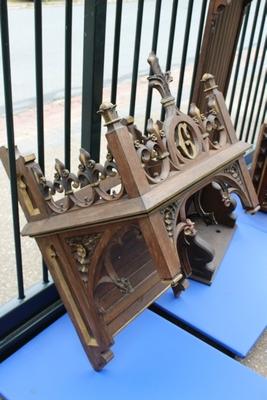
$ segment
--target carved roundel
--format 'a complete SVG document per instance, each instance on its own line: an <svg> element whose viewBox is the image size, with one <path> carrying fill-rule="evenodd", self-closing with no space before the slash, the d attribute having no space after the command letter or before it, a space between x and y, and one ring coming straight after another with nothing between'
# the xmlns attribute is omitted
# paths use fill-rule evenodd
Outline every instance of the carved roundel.
<svg viewBox="0 0 267 400"><path fill-rule="evenodd" d="M170 154L171 159L174 165L179 169L180 165L195 159L199 155L202 150L202 137L198 127L192 120L188 118L184 115L185 116L174 116L170 122L164 128L167 138L168 150Z"/></svg>
<svg viewBox="0 0 267 400"><path fill-rule="evenodd" d="M193 159L197 156L197 147L196 147L194 139L189 126L186 122L179 122L175 129L174 138L176 145L177 148L184 158Z"/></svg>

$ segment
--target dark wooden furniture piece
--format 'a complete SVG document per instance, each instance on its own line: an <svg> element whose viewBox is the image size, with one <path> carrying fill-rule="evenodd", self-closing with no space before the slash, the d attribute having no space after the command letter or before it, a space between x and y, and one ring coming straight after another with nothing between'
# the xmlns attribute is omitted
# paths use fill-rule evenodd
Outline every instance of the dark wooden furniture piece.
<svg viewBox="0 0 267 400"><path fill-rule="evenodd" d="M230 194L236 191L248 212L256 212L258 201L243 156L250 145L238 142L222 95L219 91L212 75L206 73L202 79L206 100L206 110L204 114L192 103L189 117L177 109L169 88L170 75L162 73L155 55L151 54L148 60L154 74L148 78L150 86L158 90L162 98L161 102L165 110L165 118L162 122L149 119L146 134L142 134L135 125L132 118L123 119L118 116L115 105L104 103L99 107L107 128L106 138L109 145L105 164L96 163L84 149L80 151L80 164L76 175L68 171L60 160L56 160L54 181L50 182L43 175L33 156L17 156L17 172L19 199L28 221L21 234L35 237L68 312L72 319L87 354L94 368L100 370L112 357L111 346L115 335L136 316L171 286L176 296L188 285L186 278L190 276L210 284L216 265L212 264L214 257L214 248L197 233L198 226L202 232L218 224L234 227L233 211L235 206ZM7 151L2 147L1 158L8 172Z"/></svg>
<svg viewBox="0 0 267 400"><path fill-rule="evenodd" d="M267 212L267 125L265 122L261 127L253 159L251 174L254 186L259 199L261 210Z"/></svg>
<svg viewBox="0 0 267 400"><path fill-rule="evenodd" d="M207 70L216 77L216 82L224 96L226 95L230 78L240 32L246 7L252 0L210 0L205 26L199 60L197 66L196 77L192 101L197 104L201 110L205 103L205 96L201 87L201 78Z"/></svg>

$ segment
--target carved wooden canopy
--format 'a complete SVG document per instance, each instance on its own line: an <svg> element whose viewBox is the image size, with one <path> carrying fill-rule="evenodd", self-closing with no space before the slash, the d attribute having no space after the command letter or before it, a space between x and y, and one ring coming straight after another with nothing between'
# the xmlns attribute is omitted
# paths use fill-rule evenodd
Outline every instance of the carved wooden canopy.
<svg viewBox="0 0 267 400"><path fill-rule="evenodd" d="M198 219L208 225L224 224L230 227L234 225L232 192L237 192L247 210L254 213L259 203L242 156L250 146L237 140L225 103L212 75L204 74L202 81L206 98L206 109L202 113L193 103L187 116L177 108L169 87L171 75L161 71L156 55L151 53L148 59L153 74L148 78L150 86L159 91L165 112L164 121L148 121L146 132L142 133L135 125L132 117L120 118L113 103L102 103L99 111L103 116L107 130L107 155L104 164L95 162L84 148L80 150L78 170L75 174L67 170L62 161L56 160L54 180L50 181L45 178L34 156L22 157L19 153L16 161L19 199L28 221L21 234L35 237L65 305L74 323L85 350L95 369L101 369L113 356L110 347L113 342L113 336L171 286L176 296L187 286L187 277L191 276L210 284L216 267L212 267L215 252L211 245L198 234ZM8 172L7 151L2 147L0 155Z"/></svg>
<svg viewBox="0 0 267 400"><path fill-rule="evenodd" d="M237 191L246 207L253 210L257 203L251 199L250 181L246 179L248 175L243 163L235 160L247 151L250 145L238 142L221 94L218 89L213 76L206 73L202 79L206 100L206 111L202 113L193 103L190 107L189 116L177 109L174 98L171 94L169 87L171 80L170 73L163 73L160 68L157 57L151 52L148 61L154 74L149 77L149 85L159 91L162 98L161 102L165 110L165 118L163 122L149 119L147 125L147 131L143 134L135 125L132 117L125 119L119 117L114 104L102 103L99 112L103 115L107 129L108 150L104 164L98 163L91 159L90 154L84 149L80 149L78 172L74 174L67 170L61 161L56 159L54 181L49 181L43 175L37 163L32 168L41 193L49 209L56 214L63 214L71 210L89 208L93 205L103 206L103 204L116 201L116 207L105 208L105 214L100 219L120 218L121 214L120 204L124 200L137 199L128 203L127 215L143 214L152 210L181 193L189 187L193 188L200 181L216 174L216 180L224 192ZM112 133L116 130L124 131L124 143L119 145L112 139ZM22 232L27 235L38 235L38 224L29 225ZM91 219L92 214L84 211L85 223L96 223L95 218ZM55 230L58 222L61 230L61 218L55 218L52 223ZM138 181L135 189L134 178L130 176L138 173ZM123 156L131 161L131 166L121 160ZM59 201L54 199L56 193L64 195ZM50 222L47 220L45 232L50 229ZM67 223L73 224L71 213Z"/></svg>

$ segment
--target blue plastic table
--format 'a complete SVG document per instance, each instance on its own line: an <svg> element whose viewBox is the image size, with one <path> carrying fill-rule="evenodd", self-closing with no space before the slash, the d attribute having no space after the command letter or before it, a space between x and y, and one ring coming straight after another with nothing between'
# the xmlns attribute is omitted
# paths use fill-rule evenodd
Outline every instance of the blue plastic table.
<svg viewBox="0 0 267 400"><path fill-rule="evenodd" d="M262 400L267 398L267 380L215 349L155 314L147 310L116 337L114 348L115 357L100 374L92 370L72 325L67 315L62 317L0 365L0 392L10 400L100 400L104 399L129 400L172 399L195 400L242 400Z"/></svg>
<svg viewBox="0 0 267 400"><path fill-rule="evenodd" d="M225 255L214 281L210 287L190 280L190 286L177 300L173 296L172 291L168 291L157 301L157 305L176 320L184 323L242 358L247 354L267 325L267 258L266 254L267 242L267 214L259 213L253 216L244 213L239 204L238 209L238 226L230 245Z"/></svg>

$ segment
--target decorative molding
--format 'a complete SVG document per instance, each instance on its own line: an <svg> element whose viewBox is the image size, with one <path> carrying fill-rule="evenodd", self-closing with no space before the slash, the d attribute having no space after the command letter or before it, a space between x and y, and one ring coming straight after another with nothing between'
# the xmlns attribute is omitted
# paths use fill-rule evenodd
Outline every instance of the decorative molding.
<svg viewBox="0 0 267 400"><path fill-rule="evenodd" d="M178 215L179 207L179 203L180 202L176 201L161 209L160 211L163 216L164 223L169 237L172 238L173 238L174 234L174 228L175 228Z"/></svg>
<svg viewBox="0 0 267 400"><path fill-rule="evenodd" d="M224 173L228 174L237 182L239 186L244 187L244 184L242 175L238 162L235 161L235 162L228 166L224 169Z"/></svg>
<svg viewBox="0 0 267 400"><path fill-rule="evenodd" d="M23 176L19 176L18 174L17 179L17 181L18 189L22 197L24 203L30 216L36 216L40 215L40 211L39 208L34 205L31 198L30 197L28 192L28 188L23 179Z"/></svg>

